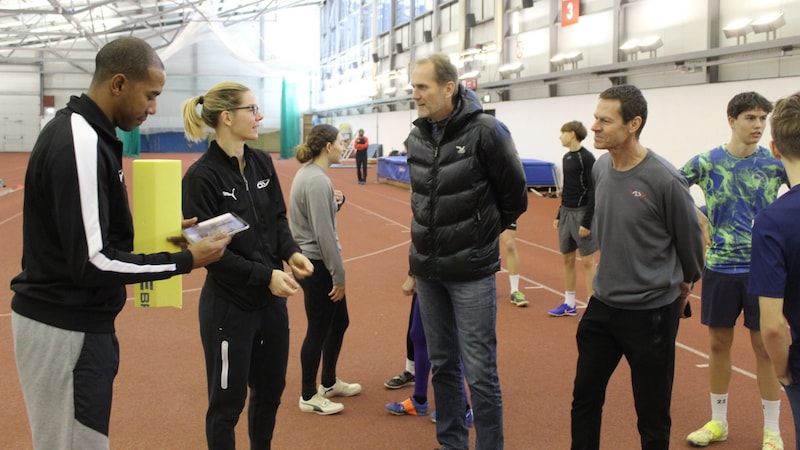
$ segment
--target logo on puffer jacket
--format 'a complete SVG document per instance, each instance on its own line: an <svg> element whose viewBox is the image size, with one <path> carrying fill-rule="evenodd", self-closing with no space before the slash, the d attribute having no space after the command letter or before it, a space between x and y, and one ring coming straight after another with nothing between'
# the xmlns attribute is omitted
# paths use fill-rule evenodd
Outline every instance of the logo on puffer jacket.
<svg viewBox="0 0 800 450"><path fill-rule="evenodd" d="M238 200L236 196L235 195L235 189L234 187L231 191L231 192L222 191L223 198L224 197L230 197L234 199L234 200Z"/></svg>
<svg viewBox="0 0 800 450"><path fill-rule="evenodd" d="M466 147L464 146L456 146L457 153L460 154L464 154L466 151Z"/></svg>
<svg viewBox="0 0 800 450"><path fill-rule="evenodd" d="M123 170L119 170L118 173L120 181L121 182L123 182L124 179L124 175Z"/></svg>
<svg viewBox="0 0 800 450"><path fill-rule="evenodd" d="M266 188L269 184L271 180L270 178L266 178L268 179L260 180L257 183L257 189L261 189Z"/></svg>

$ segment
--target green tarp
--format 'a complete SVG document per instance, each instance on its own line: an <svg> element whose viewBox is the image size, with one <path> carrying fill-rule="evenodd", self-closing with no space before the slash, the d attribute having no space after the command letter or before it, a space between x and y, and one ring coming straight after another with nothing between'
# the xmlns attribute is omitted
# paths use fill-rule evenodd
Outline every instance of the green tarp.
<svg viewBox="0 0 800 450"><path fill-rule="evenodd" d="M141 146L139 126L130 131L125 131L119 128L116 128L116 133L118 138L123 144L123 156L128 157L136 158L140 156Z"/></svg>
<svg viewBox="0 0 800 450"><path fill-rule="evenodd" d="M295 147L300 144L300 121L301 117L297 103L296 90L296 86L292 83L287 83L285 77L282 81L281 113L280 152L280 158L283 159L293 158Z"/></svg>

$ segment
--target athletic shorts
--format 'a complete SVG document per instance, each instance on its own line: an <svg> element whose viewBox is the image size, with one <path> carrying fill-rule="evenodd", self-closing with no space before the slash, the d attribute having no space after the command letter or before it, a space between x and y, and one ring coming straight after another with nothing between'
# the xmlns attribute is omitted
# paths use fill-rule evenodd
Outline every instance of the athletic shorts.
<svg viewBox="0 0 800 450"><path fill-rule="evenodd" d="M706 268L703 273L701 295L701 323L710 327L733 328L741 312L744 311L744 324L746 328L755 331L760 331L760 314L758 300L758 296L748 294L747 290L748 286L749 273L742 273L732 274L716 272Z"/></svg>
<svg viewBox="0 0 800 450"><path fill-rule="evenodd" d="M580 237L579 230L585 214L586 207L573 208L562 206L560 207L558 231L559 237L559 249L562 254L568 254L573 252L579 250L581 256L587 256L595 253L598 249L597 243L593 232L586 238Z"/></svg>

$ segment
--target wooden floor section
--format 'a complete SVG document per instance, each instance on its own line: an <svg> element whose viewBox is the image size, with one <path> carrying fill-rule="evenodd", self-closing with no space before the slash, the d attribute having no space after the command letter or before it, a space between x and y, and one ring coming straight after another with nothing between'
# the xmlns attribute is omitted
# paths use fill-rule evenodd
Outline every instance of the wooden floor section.
<svg viewBox="0 0 800 450"><path fill-rule="evenodd" d="M384 389L383 382L403 369L405 354L405 335L410 301L399 289L406 275L410 217L409 190L376 181L374 165L370 167L368 184L358 185L353 166L329 170L336 188L343 190L348 200L338 216L338 228L347 269L347 294L351 321L337 371L343 380L362 383L363 393L343 400L345 411L332 417L301 413L296 405L300 394L299 349L306 327L301 295L290 298L291 348L287 382L273 442L274 449L431 449L438 447L433 423L426 417L396 417L385 412L384 404L403 400L412 393L411 387L395 391ZM574 340L578 317L551 318L545 312L561 303L563 290L562 259L558 251L556 231L551 226L560 200L531 194L529 211L520 219L517 244L521 257L521 286L531 303L526 309L510 305L507 273L498 273L498 310L499 368L504 404L506 449L568 449L570 440L570 404L577 352ZM197 302L205 271L199 270L184 276L183 309L140 309L129 304L116 321L121 349L121 364L115 387L111 427L112 449L205 449L204 423L206 392L203 360L197 322ZM10 323L10 279L20 271L23 191L12 188L23 183L27 154L0 154L0 176L9 187L0 197L0 341L0 449L31 449L30 435L14 362ZM706 329L699 322L699 297L693 295L695 317L680 323L672 413L672 448L689 448L684 436L710 419L707 368L708 339ZM755 362L746 331L740 325L735 338L729 413L730 435L727 442L713 445L717 449L760 449L763 418L754 374ZM611 450L640 448L627 365L623 360L611 381L604 412L602 448ZM294 175L300 166L295 160L276 161L282 188L287 196ZM794 447L794 433L788 401L781 402L781 427L787 450ZM182 159L185 170L198 154L144 154L143 158ZM245 414L237 429L238 448L249 448ZM585 301L586 295L578 268L578 298ZM132 184L131 160L124 162L128 184Z"/></svg>

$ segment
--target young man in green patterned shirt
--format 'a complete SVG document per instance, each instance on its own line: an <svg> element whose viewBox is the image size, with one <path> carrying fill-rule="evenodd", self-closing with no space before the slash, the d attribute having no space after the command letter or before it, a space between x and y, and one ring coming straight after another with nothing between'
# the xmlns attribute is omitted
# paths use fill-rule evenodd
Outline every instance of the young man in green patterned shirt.
<svg viewBox="0 0 800 450"><path fill-rule="evenodd" d="M709 238L701 293L702 301L701 323L708 326L710 339L709 366L712 418L704 426L688 435L687 439L692 445L705 446L714 442L726 440L728 435L727 412L728 390L732 372L731 349L734 336L734 326L740 314L744 310L744 324L750 331L751 343L757 360L757 381L761 395L764 418L763 449L784 449L779 429L780 387L761 339L758 297L747 293L750 262L752 224L757 213L776 199L781 185L788 184L785 171L780 161L774 158L768 149L759 145L772 104L756 92L745 92L735 96L728 104L727 119L732 132L729 142L691 158L680 170L690 185L697 184L704 192L707 209Z"/></svg>

